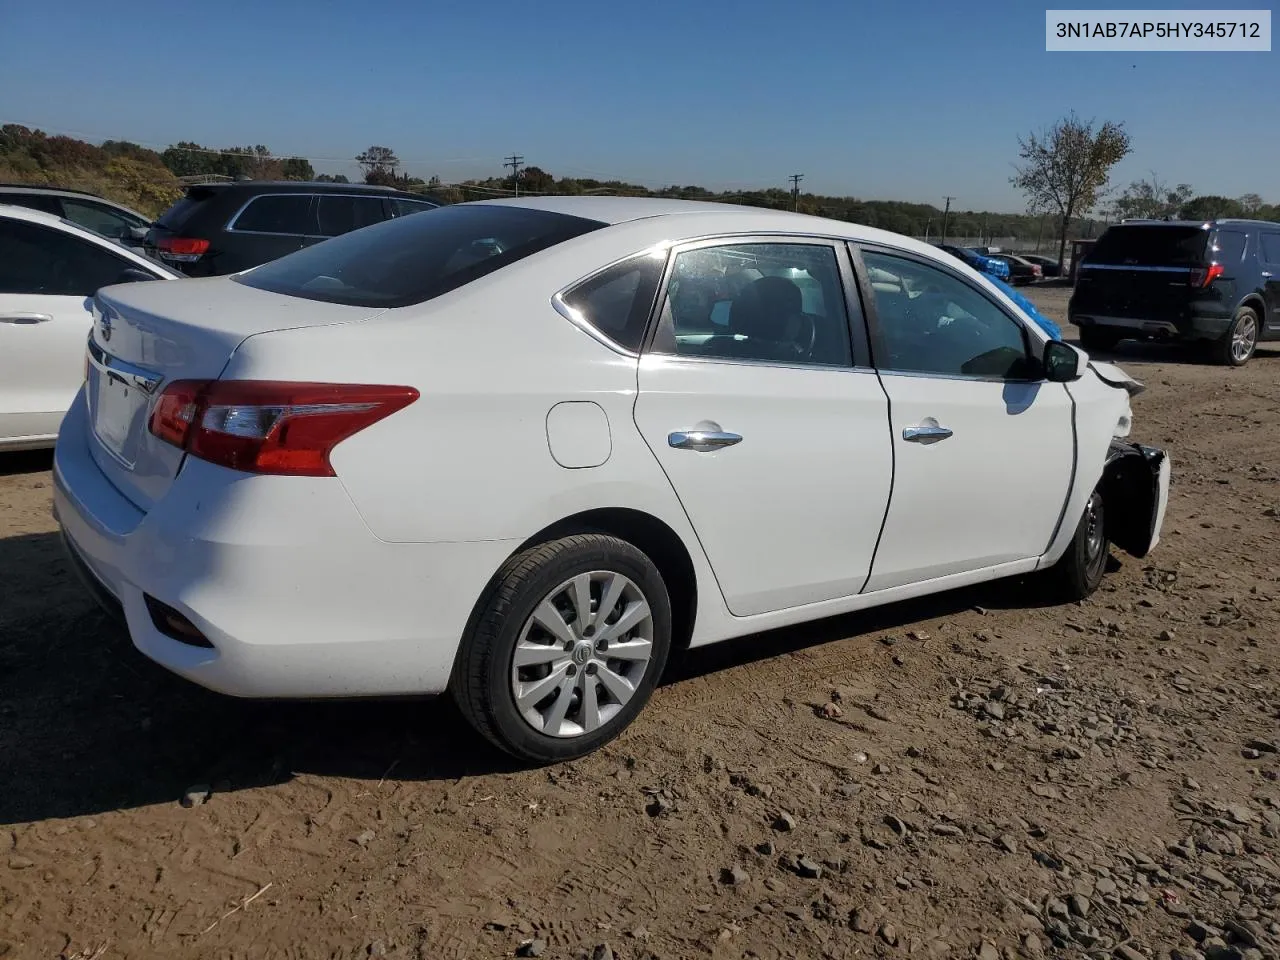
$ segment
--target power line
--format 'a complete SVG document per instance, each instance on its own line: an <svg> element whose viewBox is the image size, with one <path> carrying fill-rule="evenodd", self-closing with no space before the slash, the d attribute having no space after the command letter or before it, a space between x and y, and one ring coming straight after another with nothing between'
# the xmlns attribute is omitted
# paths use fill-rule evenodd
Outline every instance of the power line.
<svg viewBox="0 0 1280 960"><path fill-rule="evenodd" d="M523 156L517 155L514 155L504 158L504 167L512 167L512 172L514 195L518 196L519 178L519 169L523 162Z"/></svg>
<svg viewBox="0 0 1280 960"><path fill-rule="evenodd" d="M792 188L793 210L798 211L799 188L799 184L804 178L804 174L792 174L789 178L792 183Z"/></svg>

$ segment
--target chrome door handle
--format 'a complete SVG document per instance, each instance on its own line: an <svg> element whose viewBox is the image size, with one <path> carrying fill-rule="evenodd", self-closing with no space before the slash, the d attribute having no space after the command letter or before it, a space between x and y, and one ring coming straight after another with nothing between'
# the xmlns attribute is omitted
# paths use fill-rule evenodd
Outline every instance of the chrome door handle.
<svg viewBox="0 0 1280 960"><path fill-rule="evenodd" d="M668 442L672 448L693 450L697 452L709 452L739 443L743 438L739 435L733 433L713 431L692 430L669 433Z"/></svg>
<svg viewBox="0 0 1280 960"><path fill-rule="evenodd" d="M0 322L16 324L33 324L52 321L52 315L46 314L27 312L14 312L0 314Z"/></svg>
<svg viewBox="0 0 1280 960"><path fill-rule="evenodd" d="M1272 271L1262 271L1260 275L1264 278L1272 278Z"/></svg>
<svg viewBox="0 0 1280 960"><path fill-rule="evenodd" d="M953 431L948 428L937 426L920 426L918 427L908 427L903 430L903 440L910 442L928 444L935 443L953 436Z"/></svg>

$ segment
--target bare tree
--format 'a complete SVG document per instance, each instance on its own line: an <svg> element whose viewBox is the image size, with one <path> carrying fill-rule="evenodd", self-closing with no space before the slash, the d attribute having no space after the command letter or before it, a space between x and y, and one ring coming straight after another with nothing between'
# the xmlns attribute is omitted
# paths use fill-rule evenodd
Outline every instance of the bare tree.
<svg viewBox="0 0 1280 960"><path fill-rule="evenodd" d="M1105 122L1095 130L1093 121L1083 122L1072 113L1048 129L1019 140L1019 155L1021 162L1010 182L1028 195L1028 209L1054 211L1060 218L1059 262L1065 258L1066 235L1072 218L1092 210L1106 191L1111 168L1131 151L1130 139L1122 123Z"/></svg>
<svg viewBox="0 0 1280 960"><path fill-rule="evenodd" d="M1264 202L1261 196L1255 193L1248 193L1239 197L1237 201L1246 217L1253 217L1257 215L1260 209L1264 206Z"/></svg>

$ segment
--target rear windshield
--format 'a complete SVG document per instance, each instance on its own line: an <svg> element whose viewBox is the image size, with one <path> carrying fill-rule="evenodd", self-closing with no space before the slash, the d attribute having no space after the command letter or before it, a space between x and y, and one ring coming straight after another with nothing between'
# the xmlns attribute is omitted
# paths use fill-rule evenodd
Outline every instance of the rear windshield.
<svg viewBox="0 0 1280 960"><path fill-rule="evenodd" d="M235 277L235 281L263 290L313 300L367 307L393 308L424 302L547 248L604 226L601 222L538 210L511 207L461 204L443 207L416 215L399 217L316 244Z"/></svg>
<svg viewBox="0 0 1280 960"><path fill-rule="evenodd" d="M1094 264L1132 266L1193 266L1204 262L1208 231L1197 227L1185 226L1110 226L1087 253L1086 262Z"/></svg>
<svg viewBox="0 0 1280 960"><path fill-rule="evenodd" d="M155 221L156 225L172 231L178 231L201 205L213 196L213 191L205 189L193 188L171 206Z"/></svg>

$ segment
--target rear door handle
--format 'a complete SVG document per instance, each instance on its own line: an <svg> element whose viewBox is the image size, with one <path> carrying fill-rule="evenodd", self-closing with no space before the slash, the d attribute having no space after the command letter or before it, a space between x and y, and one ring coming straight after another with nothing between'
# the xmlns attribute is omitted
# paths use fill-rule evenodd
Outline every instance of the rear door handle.
<svg viewBox="0 0 1280 960"><path fill-rule="evenodd" d="M0 314L0 322L15 324L34 324L52 321L53 315L29 312L12 312Z"/></svg>
<svg viewBox="0 0 1280 960"><path fill-rule="evenodd" d="M691 430L669 433L668 442L672 448L692 450L696 452L709 452L739 443L743 438L739 435L733 433L714 431Z"/></svg>
<svg viewBox="0 0 1280 960"><path fill-rule="evenodd" d="M1272 278L1272 271L1262 271L1260 275L1264 278Z"/></svg>
<svg viewBox="0 0 1280 960"><path fill-rule="evenodd" d="M954 433L951 429L940 426L918 426L916 427L908 427L903 430L903 437L904 441L926 444L932 444L951 437Z"/></svg>

